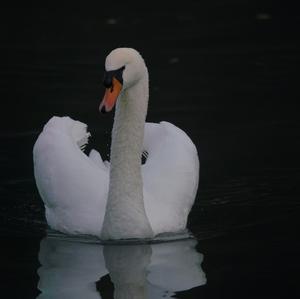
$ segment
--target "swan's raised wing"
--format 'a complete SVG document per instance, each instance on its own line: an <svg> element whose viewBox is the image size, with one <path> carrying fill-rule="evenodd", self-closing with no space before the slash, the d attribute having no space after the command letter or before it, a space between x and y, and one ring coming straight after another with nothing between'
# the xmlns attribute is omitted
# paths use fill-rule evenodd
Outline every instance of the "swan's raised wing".
<svg viewBox="0 0 300 299"><path fill-rule="evenodd" d="M87 234L100 235L103 221L108 190L109 170L106 164L102 162L100 155L95 151L91 151L91 157L86 156L81 150L85 145L90 134L86 132L86 125L80 122L75 121L68 117L52 117L45 126L34 146L33 152L34 166L34 172L37 186L40 194L45 204L47 223L54 229L71 234Z"/></svg>
<svg viewBox="0 0 300 299"><path fill-rule="evenodd" d="M144 195L146 212L153 230L156 234L164 232L174 232L182 230L186 227L187 217L193 204L196 194L198 186L199 172L199 161L197 151L195 146L188 136L182 130L168 122L162 122L158 124L150 123L146 123L145 129L144 148L148 154L147 160L142 169L144 185Z"/></svg>

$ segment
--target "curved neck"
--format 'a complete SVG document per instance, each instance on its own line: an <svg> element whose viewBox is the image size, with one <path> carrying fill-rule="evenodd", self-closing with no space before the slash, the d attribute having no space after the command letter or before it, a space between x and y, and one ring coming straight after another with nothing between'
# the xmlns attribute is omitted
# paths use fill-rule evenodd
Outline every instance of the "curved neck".
<svg viewBox="0 0 300 299"><path fill-rule="evenodd" d="M110 179L113 184L115 178L118 179L118 185L120 181L125 183L123 188L128 187L132 188L131 184L141 180L141 157L143 144L145 120L147 112L148 102L148 77L146 73L144 78L140 80L137 84L125 90L120 96L117 102L113 128L112 133L112 140L110 157L111 163ZM142 189L142 181L139 185L139 189Z"/></svg>
<svg viewBox="0 0 300 299"><path fill-rule="evenodd" d="M148 75L146 72L144 77L138 82L124 91L120 96L117 103L112 134L110 179L108 199L106 209L101 237L105 239L140 238L152 237L153 233L147 217L145 211L143 199L143 184L141 172L141 157L143 148L144 128L148 104Z"/></svg>

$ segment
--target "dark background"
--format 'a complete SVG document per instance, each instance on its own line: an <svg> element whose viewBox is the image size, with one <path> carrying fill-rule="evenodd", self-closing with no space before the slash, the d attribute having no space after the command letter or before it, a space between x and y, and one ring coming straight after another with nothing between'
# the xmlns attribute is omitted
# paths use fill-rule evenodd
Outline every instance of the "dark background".
<svg viewBox="0 0 300 299"><path fill-rule="evenodd" d="M44 124L53 115L66 115L87 123L93 136L90 147L96 147L104 157L108 154L113 114L99 116L98 106L104 90L101 84L105 57L115 47L123 46L136 48L145 59L150 75L150 96L148 121L155 122L163 120L170 121L187 132L198 148L201 164L199 192L189 219L189 227L199 240L199 251L205 255L204 270L207 274L208 284L189 293L182 294L183 298L238 298L285 298L298 290L299 264L299 246L298 229L300 160L299 155L299 65L300 55L299 32L299 8L295 1L272 1L224 0L196 1L186 0L179 3L166 2L111 1L61 4L40 2L36 4L11 2L10 6L2 7L0 13L0 97L1 101L0 194L0 232L2 237L3 279L0 286L12 298L33 298L36 294L39 241L46 229L43 207L34 183L32 168L32 147Z"/></svg>
<svg viewBox="0 0 300 299"><path fill-rule="evenodd" d="M110 132L112 115L100 120L97 107L103 93L101 82L105 57L113 48L121 46L134 47L140 51L148 64L150 75L150 105L148 121L168 120L183 128L192 138L198 147L204 164L209 159L214 160L221 156L227 170L238 151L242 163L267 163L287 166L289 162L294 164L298 149L295 145L298 128L298 101L299 25L298 10L293 1L270 1L224 0L220 1L187 1L180 4L146 2L142 7L138 2L112 1L96 5L44 3L23 6L19 4L1 10L1 88L2 122L1 131L3 135L37 132L52 115L68 115L89 124L91 130L105 128ZM222 140L212 140L217 143L209 146L205 139L207 130L221 132ZM291 150L292 156L272 154L282 148ZM16 158L25 159L24 147L20 147ZM19 170L29 172L31 167L23 163ZM240 140L232 139L232 132L237 133ZM221 151L226 151L226 159L217 153ZM202 167L205 172L208 167Z"/></svg>

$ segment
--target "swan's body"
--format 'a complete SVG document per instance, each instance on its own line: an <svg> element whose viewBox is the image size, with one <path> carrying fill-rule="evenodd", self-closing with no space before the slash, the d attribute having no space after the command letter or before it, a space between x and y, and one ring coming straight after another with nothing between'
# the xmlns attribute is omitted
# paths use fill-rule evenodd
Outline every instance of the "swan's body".
<svg viewBox="0 0 300 299"><path fill-rule="evenodd" d="M177 232L185 229L188 215L194 201L198 185L199 162L196 148L187 135L174 125L164 122L157 124L145 123L148 101L148 74L143 59L134 49L123 48L114 50L106 59L106 72L118 70L124 66L122 90L118 96L112 136L111 163L103 162L99 153L92 149L88 158L79 148L88 140L86 125L67 117L53 117L45 126L34 147L34 167L36 182L41 196L45 204L47 222L53 229L72 234L90 234L106 239L139 238L148 238L163 232ZM141 153L147 150L148 156L146 163L141 166ZM110 99L102 104L109 111L112 107L105 106ZM111 88L108 97L116 91Z"/></svg>

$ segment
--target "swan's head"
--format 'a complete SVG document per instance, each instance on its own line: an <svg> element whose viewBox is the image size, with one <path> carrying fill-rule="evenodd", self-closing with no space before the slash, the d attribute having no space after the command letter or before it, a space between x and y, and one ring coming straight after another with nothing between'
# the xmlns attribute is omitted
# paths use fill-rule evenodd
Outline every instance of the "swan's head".
<svg viewBox="0 0 300 299"><path fill-rule="evenodd" d="M131 48L116 48L106 57L104 79L103 83L106 89L105 94L99 108L100 111L104 113L112 110L117 100L120 93L136 84L143 77L147 71L144 61L140 54L135 50Z"/></svg>

